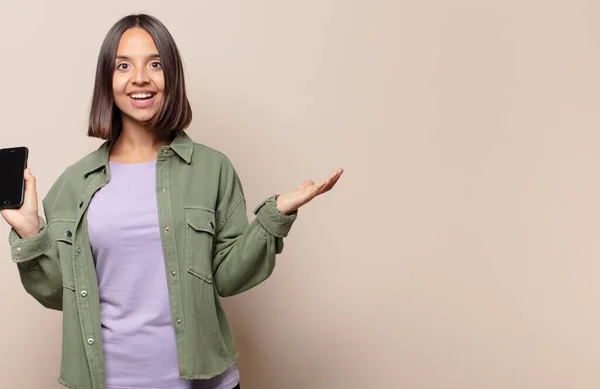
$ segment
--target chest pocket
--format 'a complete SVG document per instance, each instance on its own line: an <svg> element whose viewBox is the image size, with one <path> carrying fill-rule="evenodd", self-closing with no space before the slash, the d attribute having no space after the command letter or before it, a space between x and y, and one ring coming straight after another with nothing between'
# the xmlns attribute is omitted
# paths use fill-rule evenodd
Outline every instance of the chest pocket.
<svg viewBox="0 0 600 389"><path fill-rule="evenodd" d="M209 283L213 283L212 265L212 261L214 249L215 223L215 212L207 208L186 206L185 208L186 222L186 243L185 241L187 267L189 273Z"/></svg>
<svg viewBox="0 0 600 389"><path fill-rule="evenodd" d="M73 239L75 223L75 220L58 219L50 222L48 226L48 232L52 240L56 242L59 258L61 268L63 287L74 290L73 261Z"/></svg>

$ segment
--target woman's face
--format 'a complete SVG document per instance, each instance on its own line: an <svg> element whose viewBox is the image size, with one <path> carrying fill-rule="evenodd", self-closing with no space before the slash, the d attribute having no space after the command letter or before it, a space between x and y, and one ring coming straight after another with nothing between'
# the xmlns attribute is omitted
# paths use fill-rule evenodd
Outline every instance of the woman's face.
<svg viewBox="0 0 600 389"><path fill-rule="evenodd" d="M115 62L115 69L113 75L113 96L115 104L124 115L123 120L132 119L138 122L144 122L150 120L158 113L162 106L164 91L164 78L161 61L155 44L151 36L145 29L135 27L125 31L120 40L117 50Z"/></svg>

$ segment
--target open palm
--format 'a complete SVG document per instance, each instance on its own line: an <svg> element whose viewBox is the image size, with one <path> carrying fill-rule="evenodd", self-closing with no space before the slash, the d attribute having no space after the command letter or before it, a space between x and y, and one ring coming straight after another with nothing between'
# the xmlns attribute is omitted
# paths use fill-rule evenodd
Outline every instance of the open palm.
<svg viewBox="0 0 600 389"><path fill-rule="evenodd" d="M288 214L292 213L299 208L309 202L317 196L327 192L333 188L343 173L343 169L338 169L323 181L316 183L314 181L310 180L304 182L293 191L279 195L277 199L277 207L280 212L284 214Z"/></svg>

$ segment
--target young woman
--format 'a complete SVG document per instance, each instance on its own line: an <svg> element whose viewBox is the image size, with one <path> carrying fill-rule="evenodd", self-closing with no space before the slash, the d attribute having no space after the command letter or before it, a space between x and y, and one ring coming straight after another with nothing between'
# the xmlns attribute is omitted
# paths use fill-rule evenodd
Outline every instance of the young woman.
<svg viewBox="0 0 600 389"><path fill-rule="evenodd" d="M81 389L228 389L240 387L232 332L219 299L246 291L264 281L273 271L276 254L282 253L284 241L297 215L297 209L333 187L342 173L341 168L319 184L308 180L291 192L267 198L254 209L255 219L249 224L243 190L237 172L224 154L192 141L184 131L193 117L186 95L181 58L176 45L166 27L153 17L144 14L126 16L109 30L100 50L89 124L88 135L106 140L101 147L66 169L43 199L45 218L38 216L35 178L28 169L25 173L26 189L24 206L17 210L3 210L2 215L12 228L10 234L11 252L26 291L47 308L63 311L63 339L60 381L66 387Z"/></svg>

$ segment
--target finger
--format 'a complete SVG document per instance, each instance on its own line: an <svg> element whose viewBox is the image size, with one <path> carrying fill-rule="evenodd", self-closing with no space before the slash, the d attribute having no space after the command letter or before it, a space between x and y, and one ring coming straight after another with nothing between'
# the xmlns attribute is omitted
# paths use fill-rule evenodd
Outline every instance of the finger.
<svg viewBox="0 0 600 389"><path fill-rule="evenodd" d="M313 185L306 189L309 189L304 195L301 201L304 205L312 200L319 194L322 189L323 185L322 183L318 183L318 184Z"/></svg>
<svg viewBox="0 0 600 389"><path fill-rule="evenodd" d="M37 205L37 199L36 180L35 176L33 176L28 168L24 171L25 185L26 185L25 192L25 205L31 209L35 209Z"/></svg>
<svg viewBox="0 0 600 389"><path fill-rule="evenodd" d="M329 175L326 179L328 181L334 179L338 174L338 170L335 171Z"/></svg>
<svg viewBox="0 0 600 389"><path fill-rule="evenodd" d="M28 189L36 190L36 179L28 168L24 170L24 177L27 188Z"/></svg>
<svg viewBox="0 0 600 389"><path fill-rule="evenodd" d="M327 177L325 181L326 181L328 185L329 183L341 175L343 171L343 169L338 169L335 171Z"/></svg>
<svg viewBox="0 0 600 389"><path fill-rule="evenodd" d="M319 191L318 195L322 194L330 190L335 184L343 172L343 169L337 169L332 175L322 182L323 184Z"/></svg>
<svg viewBox="0 0 600 389"><path fill-rule="evenodd" d="M311 181L313 183L311 184L306 186L299 191L302 197L306 196L313 197L313 193L319 191L323 186L324 182L315 183Z"/></svg>
<svg viewBox="0 0 600 389"><path fill-rule="evenodd" d="M314 197L320 194L327 185L328 184L328 180L324 180L314 186L313 191L313 197Z"/></svg>
<svg viewBox="0 0 600 389"><path fill-rule="evenodd" d="M302 193L303 202L307 202L311 200L315 197L330 190L335 184L343 172L343 168L340 168L335 171L328 177L324 180L316 184L313 183L304 187ZM308 181L302 184L305 185Z"/></svg>
<svg viewBox="0 0 600 389"><path fill-rule="evenodd" d="M337 171L336 171L324 180L323 183L324 184L321 188L319 194L324 192L328 190L326 189L329 188L334 179L337 177L338 173Z"/></svg>
<svg viewBox="0 0 600 389"><path fill-rule="evenodd" d="M314 183L303 188L302 190L298 191L298 195L299 201L303 203L304 204L309 201L313 199L322 189L325 183L324 181L319 183Z"/></svg>
<svg viewBox="0 0 600 389"><path fill-rule="evenodd" d="M332 189L336 184L341 176L343 172L343 170L339 170L336 174L336 175L323 189L321 193L324 193Z"/></svg>

